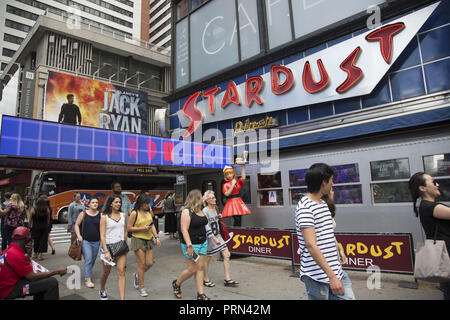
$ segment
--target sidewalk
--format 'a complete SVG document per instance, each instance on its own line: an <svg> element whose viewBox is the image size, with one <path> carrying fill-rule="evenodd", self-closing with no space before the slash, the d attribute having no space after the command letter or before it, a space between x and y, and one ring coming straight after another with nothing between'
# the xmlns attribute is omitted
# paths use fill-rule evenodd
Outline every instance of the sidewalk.
<svg viewBox="0 0 450 320"><path fill-rule="evenodd" d="M307 300L305 286L299 279L298 275L293 276L290 261L255 257L233 257L231 261L231 274L233 279L240 282L239 287L224 287L223 282L223 264L216 255L211 261L209 269L210 279L217 285L213 288L205 288L206 295L215 300ZM145 286L149 294L147 298L140 297L137 291L133 286L133 274L137 268L137 264L134 252L129 252L127 258L126 281L126 299L139 300L176 300L172 293L171 283L186 268L178 241L170 239L160 231L162 244L161 248L155 248L155 264L145 275ZM417 290L399 287L399 281L414 282L413 276L382 273L380 280L381 288L370 290L367 285L367 280L371 274L359 271L347 271L353 283L353 289L357 300L442 300L442 294L437 284L420 282ZM67 256L69 244L55 244L56 252L54 256L47 254L41 264L49 270L66 265L76 265L80 267L81 273L81 289L68 289L67 284L68 280L74 279L74 275L67 274L63 277L56 276L60 284L60 299L65 300L99 300L99 279L101 272L101 261L98 257L94 267L92 279L95 285L94 289L86 288L84 282L83 261L75 261ZM108 279L106 287L110 301L119 299L117 284L117 275L114 268ZM196 290L194 279L190 278L182 286L183 301L196 299Z"/></svg>

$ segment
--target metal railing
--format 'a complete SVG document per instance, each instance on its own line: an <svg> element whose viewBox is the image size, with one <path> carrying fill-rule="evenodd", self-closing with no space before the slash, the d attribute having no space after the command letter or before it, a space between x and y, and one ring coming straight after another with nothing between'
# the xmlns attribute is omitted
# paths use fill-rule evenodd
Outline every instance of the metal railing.
<svg viewBox="0 0 450 320"><path fill-rule="evenodd" d="M81 29L87 30L121 41L138 46L142 48L150 50L166 56L170 57L171 53L171 49L155 45L147 41L144 41L140 39L131 37L119 31L117 31L107 28L103 28L102 24L100 27L81 21L84 18L80 17L76 22L76 27L80 26L78 27ZM65 12L62 14L51 8L47 8L44 14L45 16L74 25L73 22L77 17L72 15L69 17L68 13Z"/></svg>

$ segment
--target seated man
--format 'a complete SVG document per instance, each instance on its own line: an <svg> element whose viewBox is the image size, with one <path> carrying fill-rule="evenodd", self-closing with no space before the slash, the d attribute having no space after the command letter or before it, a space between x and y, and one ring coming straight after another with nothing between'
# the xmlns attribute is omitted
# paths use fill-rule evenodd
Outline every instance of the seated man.
<svg viewBox="0 0 450 320"><path fill-rule="evenodd" d="M13 232L12 237L12 241L8 248L4 251L0 257L0 299L13 299L28 296L33 296L35 300L59 300L59 294L58 281L52 276L58 274L62 276L67 273L67 268L65 267L49 272L35 273L31 264L30 258L31 254L31 234L29 229L25 227L17 227ZM26 255L28 252L28 258Z"/></svg>

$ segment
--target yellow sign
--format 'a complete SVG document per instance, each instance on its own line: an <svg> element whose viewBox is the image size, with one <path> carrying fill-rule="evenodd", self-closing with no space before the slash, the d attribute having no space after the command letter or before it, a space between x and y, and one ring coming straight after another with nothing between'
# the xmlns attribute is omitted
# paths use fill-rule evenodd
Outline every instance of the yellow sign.
<svg viewBox="0 0 450 320"><path fill-rule="evenodd" d="M279 125L278 120L278 119L271 117L267 116L267 117L262 119L258 121L249 121L249 119L245 120L245 122L239 121L235 123L234 130L234 134L235 134L248 131L254 129L254 130L263 128L267 128L277 126Z"/></svg>

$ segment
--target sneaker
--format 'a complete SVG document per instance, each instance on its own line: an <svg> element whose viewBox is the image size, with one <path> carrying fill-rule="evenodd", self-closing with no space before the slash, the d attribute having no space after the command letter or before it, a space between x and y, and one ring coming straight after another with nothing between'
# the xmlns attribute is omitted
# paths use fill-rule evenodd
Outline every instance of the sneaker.
<svg viewBox="0 0 450 320"><path fill-rule="evenodd" d="M108 297L106 291L100 291L100 299L103 300L108 300Z"/></svg>
<svg viewBox="0 0 450 320"><path fill-rule="evenodd" d="M139 284L138 277L137 273L134 273L134 279L133 284L135 289L138 289L139 288Z"/></svg>
<svg viewBox="0 0 450 320"><path fill-rule="evenodd" d="M147 297L148 295L148 294L145 288L139 288L139 293L141 297Z"/></svg>
<svg viewBox="0 0 450 320"><path fill-rule="evenodd" d="M109 260L105 258L105 254L101 254L100 257L100 258L106 265L115 266L115 262L111 259L109 259Z"/></svg>

